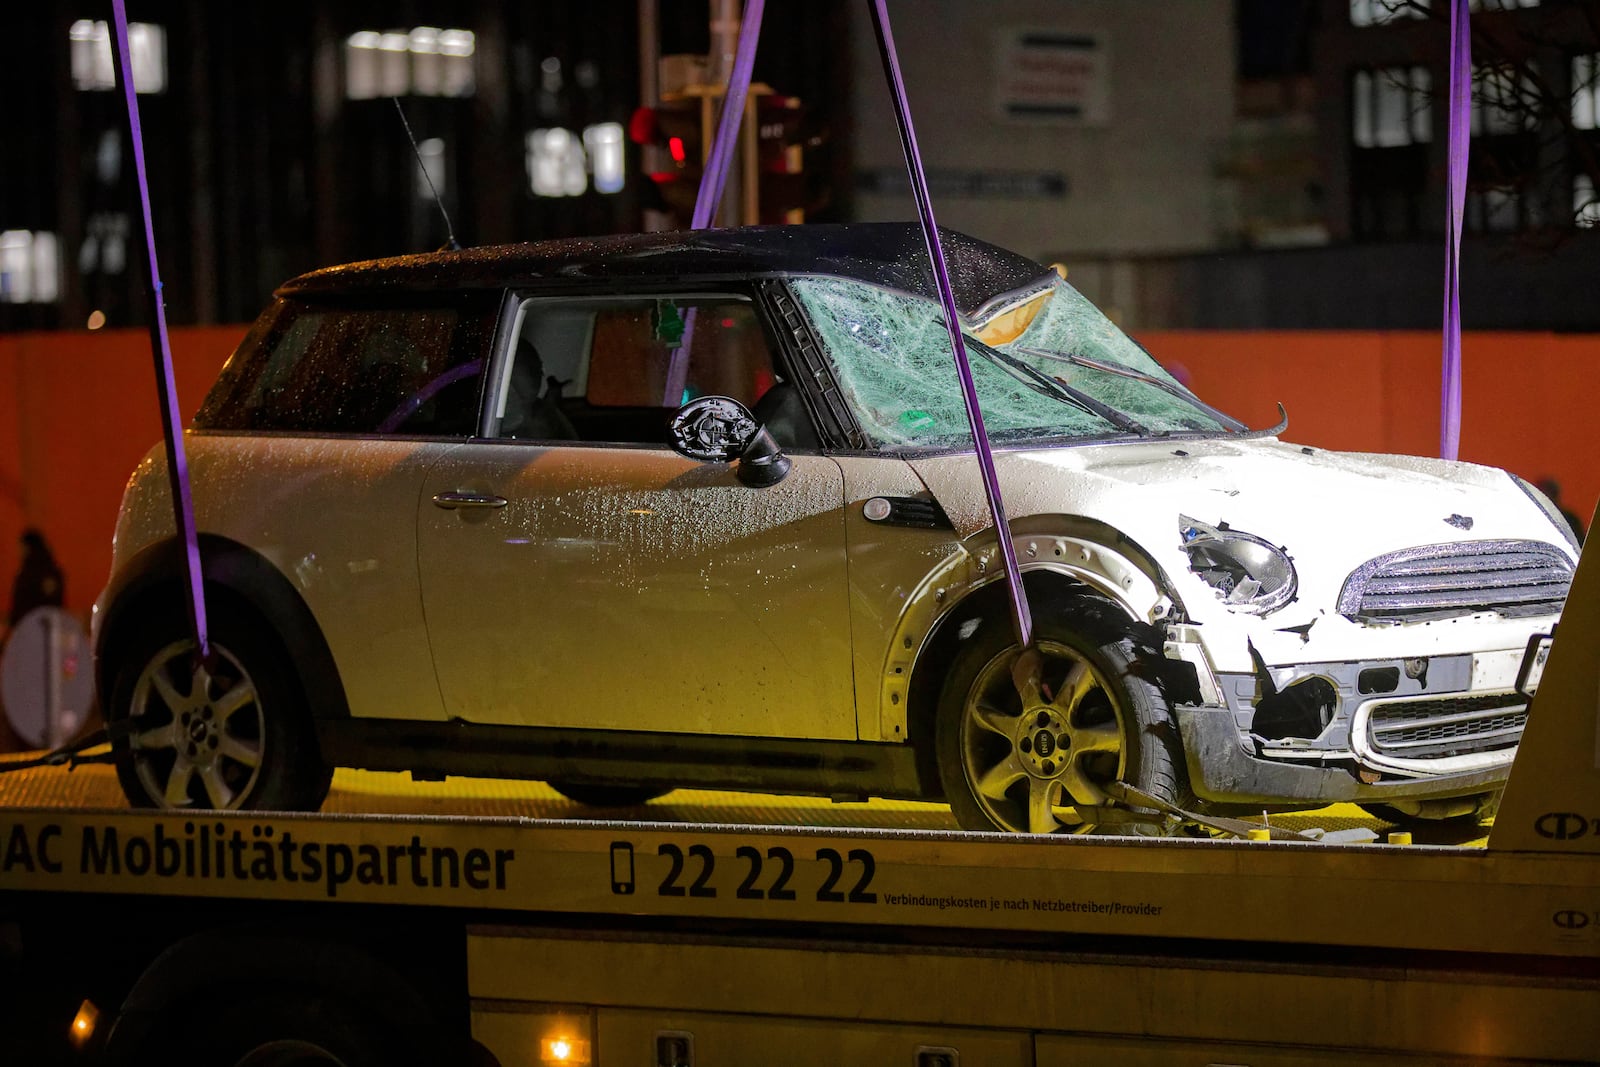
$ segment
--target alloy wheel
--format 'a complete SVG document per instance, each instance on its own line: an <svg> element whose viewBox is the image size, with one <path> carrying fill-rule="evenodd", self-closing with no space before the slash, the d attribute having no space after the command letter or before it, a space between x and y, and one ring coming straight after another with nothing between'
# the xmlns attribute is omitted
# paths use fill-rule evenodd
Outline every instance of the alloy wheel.
<svg viewBox="0 0 1600 1067"><path fill-rule="evenodd" d="M1083 833L1094 829L1092 820L1078 816L1077 806L1098 807L1108 802L1102 785L1120 778L1125 768L1124 715L1117 693L1087 656L1063 644L1046 641L1021 653L1011 648L987 663L969 690L960 725L961 760L975 799L997 825L1013 831L1039 833Z"/></svg>
<svg viewBox="0 0 1600 1067"><path fill-rule="evenodd" d="M256 685L242 665L227 649L214 645L210 664L199 662L193 641L184 640L167 645L150 659L134 684L130 713L142 728L129 739L138 777L151 800L166 808L195 807L239 808L254 789L261 772L266 724Z"/></svg>

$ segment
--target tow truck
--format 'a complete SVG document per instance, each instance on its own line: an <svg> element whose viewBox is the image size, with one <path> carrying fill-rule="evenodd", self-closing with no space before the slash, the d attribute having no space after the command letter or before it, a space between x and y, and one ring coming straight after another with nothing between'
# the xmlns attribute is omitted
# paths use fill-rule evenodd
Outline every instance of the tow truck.
<svg viewBox="0 0 1600 1067"><path fill-rule="evenodd" d="M500 782L412 783L400 775L342 772L322 814L128 812L106 767L44 767L0 775L0 1063L657 1065L770 1064L1211 1064L1596 1062L1600 1045L1600 559L1584 554L1502 803L1489 834L1349 844L1350 810L1275 817L1241 839L994 835L955 831L946 808L921 803L865 804L683 792L609 820L586 819L542 786Z"/></svg>

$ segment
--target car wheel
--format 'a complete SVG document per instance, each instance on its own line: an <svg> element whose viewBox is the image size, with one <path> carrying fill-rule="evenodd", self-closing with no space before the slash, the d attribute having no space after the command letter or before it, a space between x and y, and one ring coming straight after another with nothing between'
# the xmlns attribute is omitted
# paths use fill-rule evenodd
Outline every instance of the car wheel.
<svg viewBox="0 0 1600 1067"><path fill-rule="evenodd" d="M936 754L946 797L959 824L965 829L1042 833L1086 833L1097 829L1093 813L1079 815L1078 808L1108 805L1105 785L1119 780L1151 796L1181 806L1189 797L1178 735L1160 689L1137 668L1142 655L1160 655L1137 647L1125 614L1104 598L1079 595L1035 615L1035 648L1021 655L1005 621L986 619L958 651L943 686L936 722Z"/></svg>
<svg viewBox="0 0 1600 1067"><path fill-rule="evenodd" d="M667 788L636 786L602 786L574 783L550 781L549 785L564 797L587 806L608 808L636 806L668 794L672 790Z"/></svg>
<svg viewBox="0 0 1600 1067"><path fill-rule="evenodd" d="M186 622L170 617L151 626L129 644L114 669L108 721L134 719L139 727L116 745L118 777L130 803L137 807L177 809L317 810L327 793L332 771L322 763L300 685L277 643L233 614L214 614L208 636L212 654L209 663L198 662Z"/></svg>

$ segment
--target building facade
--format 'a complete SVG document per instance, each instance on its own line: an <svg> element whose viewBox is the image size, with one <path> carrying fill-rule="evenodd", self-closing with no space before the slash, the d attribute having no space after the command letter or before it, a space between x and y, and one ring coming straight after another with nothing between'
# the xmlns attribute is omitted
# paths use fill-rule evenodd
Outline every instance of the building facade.
<svg viewBox="0 0 1600 1067"><path fill-rule="evenodd" d="M898 48L940 222L1066 267L1075 285L1133 327L1437 328L1442 300L1448 34L1441 0L900 0L892 4ZM139 0L131 5L133 55L168 312L173 323L244 322L284 278L329 263L440 247L448 238L445 216L466 245L632 230L661 223L662 191L647 175L659 162L628 137L657 54L705 55L711 44L711 0L615 0L610 3L419 0L223 5L196 0ZM1476 0L1474 131L1462 279L1467 328L1600 330L1600 308L1587 283L1600 269L1600 0ZM11 12L12 61L0 67L0 94L12 104L0 142L0 330L126 327L149 317L131 154L102 10L70 0L50 0ZM767 6L756 80L804 102L808 220L911 218L912 207L868 7L857 0L774 0Z"/></svg>

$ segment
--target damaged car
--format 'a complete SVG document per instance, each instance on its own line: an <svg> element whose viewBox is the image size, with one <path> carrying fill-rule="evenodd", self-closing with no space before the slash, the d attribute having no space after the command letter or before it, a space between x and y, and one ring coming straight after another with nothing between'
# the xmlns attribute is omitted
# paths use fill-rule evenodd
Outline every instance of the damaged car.
<svg viewBox="0 0 1600 1067"><path fill-rule="evenodd" d="M1578 548L1549 500L1501 469L1420 458L1336 453L1283 442L1280 427L1253 430L1202 401L1048 267L956 233L945 236L956 301L1036 631L1028 651L1016 648L996 536L921 235L913 224L852 224L613 236L407 256L317 271L284 284L229 360L186 436L213 646L202 662L186 623L182 561L159 446L132 475L119 516L112 577L95 610L96 672L109 719L126 721L118 773L136 806L316 809L335 766L544 780L584 804L635 805L679 786L947 800L964 828L1042 833L1122 826L1106 814L1132 796L1160 814L1281 811L1348 800L1407 817L1469 816L1486 809L1506 778L1528 710L1523 660L1560 615Z"/></svg>

